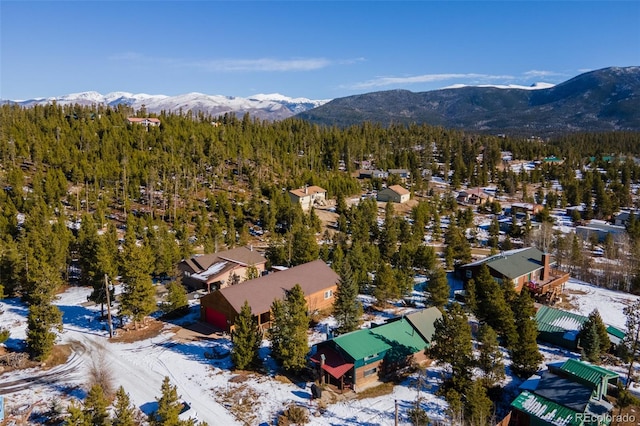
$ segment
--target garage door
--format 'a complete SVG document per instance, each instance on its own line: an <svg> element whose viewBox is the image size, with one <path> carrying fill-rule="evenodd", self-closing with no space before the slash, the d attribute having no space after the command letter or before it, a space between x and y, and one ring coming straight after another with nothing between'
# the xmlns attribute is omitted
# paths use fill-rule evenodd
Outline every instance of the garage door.
<svg viewBox="0 0 640 426"><path fill-rule="evenodd" d="M221 313L209 307L205 307L205 321L223 330L228 330L228 326L226 317Z"/></svg>

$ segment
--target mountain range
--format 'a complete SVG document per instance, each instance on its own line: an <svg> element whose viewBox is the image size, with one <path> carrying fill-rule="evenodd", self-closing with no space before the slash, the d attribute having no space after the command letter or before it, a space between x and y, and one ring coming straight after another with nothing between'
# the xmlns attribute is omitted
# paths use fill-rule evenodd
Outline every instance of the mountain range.
<svg viewBox="0 0 640 426"><path fill-rule="evenodd" d="M126 92L114 92L103 95L94 91L70 94L58 97L43 98L15 101L4 101L27 107L38 105L44 105L55 102L60 105L102 105L115 106L121 104L131 106L135 111L143 108L152 113L169 112L176 113L190 111L195 114L202 112L214 116L220 116L226 113L234 113L239 116L249 113L251 117L266 120L281 120L326 103L329 100L312 100L304 98L292 98L277 94L258 94L247 98L197 93L191 93L174 96L161 95L137 94Z"/></svg>
<svg viewBox="0 0 640 426"><path fill-rule="evenodd" d="M4 101L27 107L52 103L90 105L99 104L113 106L124 103L137 111L143 107L150 112L197 113L201 112L215 116L231 113L241 116L247 113L258 119L273 121L294 116L317 124L344 127L368 121L387 126L391 124L424 124L459 129L474 133L507 134L517 136L551 136L569 132L640 131L640 66L606 68L581 74L557 85L541 83L529 87L515 86L456 86L425 92L413 92L406 90L381 91L329 100L312 100L304 98L292 98L277 94L258 94L247 98L197 93L190 93L176 96L137 94L126 92L115 92L104 95L96 92L85 92L50 98L42 98L18 101Z"/></svg>
<svg viewBox="0 0 640 426"><path fill-rule="evenodd" d="M405 90L383 91L335 99L314 109L299 113L297 117L319 124L345 127L367 121L379 123L383 125L421 123L464 130L476 133L500 133L519 136L548 136L571 132L640 131L640 66L627 67L612 67L581 74L569 80L551 87L528 88L464 86L417 93Z"/></svg>

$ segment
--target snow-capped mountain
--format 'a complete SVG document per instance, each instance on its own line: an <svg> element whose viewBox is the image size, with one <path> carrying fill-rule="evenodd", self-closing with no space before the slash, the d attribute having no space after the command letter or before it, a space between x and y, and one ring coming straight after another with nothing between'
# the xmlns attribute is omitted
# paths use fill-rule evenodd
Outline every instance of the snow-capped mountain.
<svg viewBox="0 0 640 426"><path fill-rule="evenodd" d="M196 92L174 96L161 95L137 94L126 92L113 92L103 95L94 91L75 93L58 97L40 98L10 102L23 106L44 105L54 102L61 105L104 105L115 106L121 104L127 105L137 110L143 107L149 112L158 113L162 111L177 113L186 113L190 111L195 114L201 112L216 116L228 113L234 113L238 116L248 113L253 117L265 120L280 120L322 105L330 100L312 100L304 98L292 98L278 94L257 94L247 98L217 95L209 95Z"/></svg>

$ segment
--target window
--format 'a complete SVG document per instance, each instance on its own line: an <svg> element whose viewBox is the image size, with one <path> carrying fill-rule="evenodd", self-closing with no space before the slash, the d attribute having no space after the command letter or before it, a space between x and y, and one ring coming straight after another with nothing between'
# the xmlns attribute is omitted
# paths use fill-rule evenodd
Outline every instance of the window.
<svg viewBox="0 0 640 426"><path fill-rule="evenodd" d="M365 362L373 359L378 357L378 353L376 353L365 357L364 360Z"/></svg>
<svg viewBox="0 0 640 426"><path fill-rule="evenodd" d="M467 271L466 269L466 278L471 279L472 277L472 270L468 269Z"/></svg>
<svg viewBox="0 0 640 426"><path fill-rule="evenodd" d="M377 368L378 367L367 370L364 371L364 377L367 377L373 375L377 373Z"/></svg>
<svg viewBox="0 0 640 426"><path fill-rule="evenodd" d="M333 296L333 292L332 290L328 290L324 292L324 298L325 300L331 298Z"/></svg>

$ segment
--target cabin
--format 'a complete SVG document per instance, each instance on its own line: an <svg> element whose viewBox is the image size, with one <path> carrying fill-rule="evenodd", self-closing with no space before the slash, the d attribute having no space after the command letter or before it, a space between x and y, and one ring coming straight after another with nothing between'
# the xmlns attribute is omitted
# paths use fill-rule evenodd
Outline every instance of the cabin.
<svg viewBox="0 0 640 426"><path fill-rule="evenodd" d="M177 266L182 275L182 284L190 290L205 290L209 293L215 290L247 280L248 269L253 266L259 276L265 272L265 267L267 260L262 254L250 248L244 247L239 247L233 249L212 254L198 255L182 260Z"/></svg>
<svg viewBox="0 0 640 426"><path fill-rule="evenodd" d="M411 196L410 192L406 189L399 185L393 185L378 192L377 197L377 201L384 202L392 202L401 204L409 201Z"/></svg>
<svg viewBox="0 0 640 426"><path fill-rule="evenodd" d="M358 178L361 179L384 179L388 178L388 172L382 170L376 169L372 170L362 169L358 171Z"/></svg>
<svg viewBox="0 0 640 426"><path fill-rule="evenodd" d="M468 205L480 205L493 202L494 198L494 195L487 192L482 188L478 187L460 191L457 196L456 200L459 204Z"/></svg>
<svg viewBox="0 0 640 426"><path fill-rule="evenodd" d="M327 198L327 191L319 186L306 186L302 188L289 191L289 196L292 203L300 205L303 211L308 211L317 204L318 205L325 205Z"/></svg>
<svg viewBox="0 0 640 426"><path fill-rule="evenodd" d="M611 234L613 238L626 234L626 227L622 226L612 225L605 221L599 220L590 220L587 224L576 226L575 233L585 241L590 241L595 240L598 242L604 242L608 235Z"/></svg>
<svg viewBox="0 0 640 426"><path fill-rule="evenodd" d="M569 359L551 364L541 374L532 376L520 386L521 394L511 403L512 413L510 425L519 426L552 425L583 426L608 423L601 423L598 419L610 419L614 408L607 398L609 390L615 387L618 379L618 374L604 368L574 359Z"/></svg>
<svg viewBox="0 0 640 426"><path fill-rule="evenodd" d="M347 333L320 343L314 346L310 360L317 369L320 377L320 382L334 387L342 391L349 389L357 392L378 384L387 372L412 363L422 363L428 360L424 349L430 347L435 329L435 322L442 317L442 313L435 306L405 316L392 319L383 324Z"/></svg>
<svg viewBox="0 0 640 426"><path fill-rule="evenodd" d="M555 297L561 292L564 285L568 280L570 275L554 268L555 262L549 253L544 253L534 247L506 251L468 264L457 267L457 274L466 282L476 277L482 265L487 265L492 276L497 282L503 285L510 282L518 294L525 286L537 298L543 297L548 298Z"/></svg>
<svg viewBox="0 0 640 426"><path fill-rule="evenodd" d="M128 117L127 120L128 124L135 124L144 126L148 128L149 127L155 127L160 126L161 122L158 118L142 117Z"/></svg>
<svg viewBox="0 0 640 426"><path fill-rule="evenodd" d="M321 260L316 260L281 271L272 273L228 287L222 288L204 296L200 300L200 316L201 320L225 331L230 331L245 302L248 303L261 329L268 329L271 325L271 305L275 299L284 299L287 291L291 290L296 284L300 285L304 293L309 312L322 311L331 308L334 302L339 276L325 263Z"/></svg>
<svg viewBox="0 0 640 426"><path fill-rule="evenodd" d="M588 319L588 317L570 312L542 305L538 307L536 314L536 320L538 327L538 340L542 341L574 351L578 351L580 345L578 334L583 325ZM625 335L624 331L607 324L607 331L612 347L618 346L623 340Z"/></svg>

